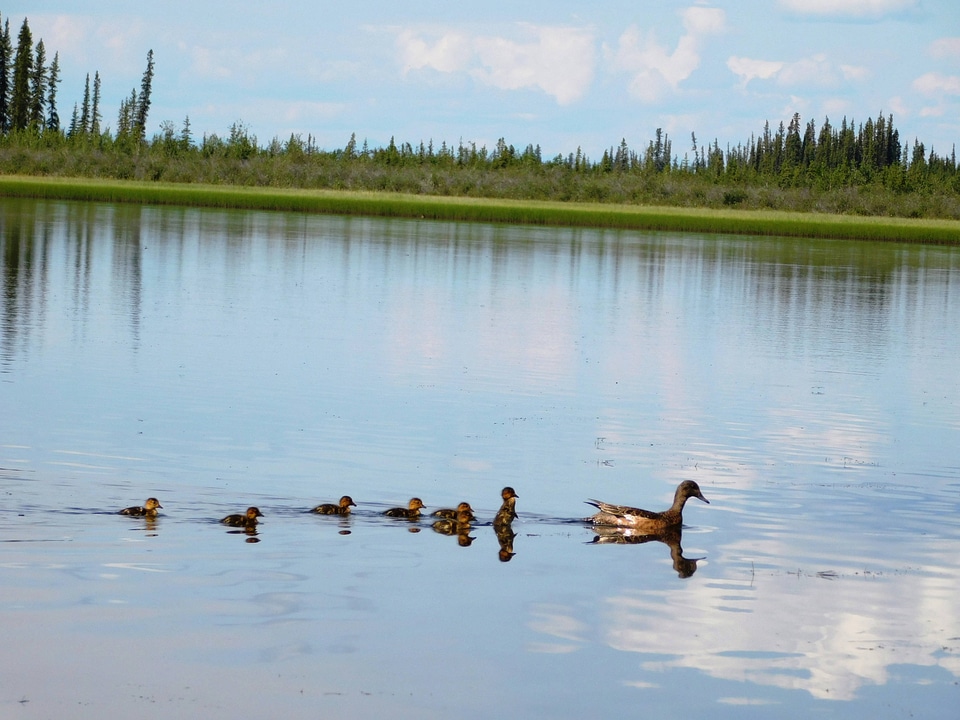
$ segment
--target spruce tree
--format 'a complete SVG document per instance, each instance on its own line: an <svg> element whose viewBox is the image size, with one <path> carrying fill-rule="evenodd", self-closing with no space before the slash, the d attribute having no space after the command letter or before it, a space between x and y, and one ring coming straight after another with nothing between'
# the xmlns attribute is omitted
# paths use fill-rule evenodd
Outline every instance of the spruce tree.
<svg viewBox="0 0 960 720"><path fill-rule="evenodd" d="M10 78L14 56L10 36L9 18L7 19L0 34L0 134L6 135L10 128Z"/></svg>
<svg viewBox="0 0 960 720"><path fill-rule="evenodd" d="M146 127L148 114L151 102L151 89L154 70L153 50L151 48L147 55L147 66L142 77L140 94L134 109L133 128L135 134L140 141L144 140L146 135Z"/></svg>
<svg viewBox="0 0 960 720"><path fill-rule="evenodd" d="M30 76L30 95L29 126L38 130L43 129L45 122L45 112L47 88L47 75L45 47L42 39L37 42L34 61Z"/></svg>
<svg viewBox="0 0 960 720"><path fill-rule="evenodd" d="M48 106L47 128L55 132L60 132L60 121L56 106L56 102L57 86L60 82L59 72L60 72L58 52L56 53L49 69L47 106Z"/></svg>
<svg viewBox="0 0 960 720"><path fill-rule="evenodd" d="M96 71L94 79L92 101L90 116L90 133L95 136L100 136L100 122L102 118L99 107L100 103L101 81L99 71Z"/></svg>
<svg viewBox="0 0 960 720"><path fill-rule="evenodd" d="M79 134L86 135L90 129L90 81L89 74L87 74L85 80L84 92L82 101L80 119L78 127Z"/></svg>
<svg viewBox="0 0 960 720"><path fill-rule="evenodd" d="M32 35L27 21L25 18L19 33L13 71L13 84L10 105L10 121L11 129L15 131L22 130L27 127L30 117L30 78L33 58Z"/></svg>

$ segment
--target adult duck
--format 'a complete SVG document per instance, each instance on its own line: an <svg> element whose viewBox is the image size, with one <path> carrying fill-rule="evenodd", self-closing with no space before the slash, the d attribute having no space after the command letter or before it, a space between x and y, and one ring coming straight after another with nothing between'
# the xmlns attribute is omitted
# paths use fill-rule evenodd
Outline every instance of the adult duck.
<svg viewBox="0 0 960 720"><path fill-rule="evenodd" d="M344 516L349 515L351 511L351 507L356 507L356 504L350 496L345 495L340 498L339 503L335 504L331 503L325 503L313 508L311 512L326 515L339 515Z"/></svg>
<svg viewBox="0 0 960 720"><path fill-rule="evenodd" d="M387 509L382 515L390 517L410 519L411 520L419 519L420 515L420 510L425 506L420 498L414 497L409 502L407 508L399 507Z"/></svg>
<svg viewBox="0 0 960 720"><path fill-rule="evenodd" d="M158 514L158 509L162 509L162 506L156 498L151 497L146 500L143 506L132 506L119 511L119 514L129 516L152 518L156 518Z"/></svg>
<svg viewBox="0 0 960 720"><path fill-rule="evenodd" d="M259 508L250 506L245 513L239 514L232 514L227 516L220 520L221 523L235 527L239 527L254 528L258 523L258 518L263 516Z"/></svg>
<svg viewBox="0 0 960 720"><path fill-rule="evenodd" d="M682 510L687 500L693 496L708 504L710 503L702 494L696 482L687 480L679 484L676 490L673 504L667 511L655 512L627 506L615 505L595 500L586 501L600 511L588 519L595 524L627 527L651 534L662 532L669 528L682 525Z"/></svg>

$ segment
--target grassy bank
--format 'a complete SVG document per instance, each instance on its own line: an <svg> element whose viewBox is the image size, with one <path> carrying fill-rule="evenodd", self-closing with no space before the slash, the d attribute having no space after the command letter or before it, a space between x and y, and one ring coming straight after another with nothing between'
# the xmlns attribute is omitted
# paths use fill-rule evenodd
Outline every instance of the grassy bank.
<svg viewBox="0 0 960 720"><path fill-rule="evenodd" d="M608 228L897 241L933 244L960 245L960 221L854 216L760 210L704 209L610 204L576 203L432 196L382 192L283 189L259 187L13 176L0 176L0 196L15 197L245 209L507 223Z"/></svg>

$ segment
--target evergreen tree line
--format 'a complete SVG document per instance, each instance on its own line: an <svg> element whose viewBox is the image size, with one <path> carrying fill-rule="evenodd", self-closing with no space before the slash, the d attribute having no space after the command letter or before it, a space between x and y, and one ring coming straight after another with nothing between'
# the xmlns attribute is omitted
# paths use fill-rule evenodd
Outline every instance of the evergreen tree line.
<svg viewBox="0 0 960 720"><path fill-rule="evenodd" d="M95 72L91 88L90 74L86 76L82 103L74 104L72 116L66 130L62 126L57 104L58 87L61 83L59 53L48 63L46 48L41 38L35 43L26 17L22 23L14 50L9 19L5 20L0 31L0 135L17 140L26 135L44 137L49 141L87 137L98 137L105 131L101 126L100 99L101 82L99 72ZM152 49L147 53L147 68L144 73L139 92L134 88L130 97L121 102L116 134L111 140L145 140L154 67Z"/></svg>
<svg viewBox="0 0 960 720"><path fill-rule="evenodd" d="M845 118L836 126L828 118L819 126L796 115L773 131L767 122L762 131L736 145L700 144L694 132L686 149L675 153L673 140L660 128L641 150L631 148L625 139L605 150L599 159L592 159L581 150L545 158L538 144L517 148L501 137L491 149L472 142L391 142L385 147L374 147L352 135L342 149L321 150L312 136L295 135L261 144L243 123L234 123L223 137L212 133L194 141L188 116L179 129L172 121L161 122L158 134L146 137L155 59L149 50L141 84L121 101L115 131L104 124L101 114L101 81L99 72L87 74L81 98L64 127L57 106L60 65L58 53L49 62L42 39L35 43L25 18L14 49L8 19L0 31L0 172L93 176L170 181L397 191L428 194L708 206L732 205L835 212L960 218L960 180L954 148L945 156L917 141L905 146L891 116L882 113L859 124Z"/></svg>

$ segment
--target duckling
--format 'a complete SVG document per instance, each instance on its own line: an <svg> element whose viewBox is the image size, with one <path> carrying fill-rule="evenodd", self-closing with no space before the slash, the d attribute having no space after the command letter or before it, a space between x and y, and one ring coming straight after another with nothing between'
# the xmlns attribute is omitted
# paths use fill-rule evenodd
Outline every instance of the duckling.
<svg viewBox="0 0 960 720"><path fill-rule="evenodd" d="M235 527L239 527L254 528L258 523L258 518L263 516L259 509L255 507L249 507L245 514L232 514L223 518L220 522L227 525Z"/></svg>
<svg viewBox="0 0 960 720"><path fill-rule="evenodd" d="M452 535L456 534L461 535L468 534L471 530L471 521L474 515L468 510L462 510L457 513L456 519L443 518L434 522L431 528L436 532L446 535Z"/></svg>
<svg viewBox="0 0 960 720"><path fill-rule="evenodd" d="M162 506L156 498L151 497L146 500L144 506L132 506L119 511L120 515L134 516L152 518L156 518L158 514L158 509L162 509Z"/></svg>
<svg viewBox="0 0 960 720"><path fill-rule="evenodd" d="M455 520L457 519L460 513L465 512L469 515L469 521L476 520L471 507L468 502L460 502L456 509L448 508L442 508L435 511L430 515L433 517Z"/></svg>
<svg viewBox="0 0 960 720"><path fill-rule="evenodd" d="M351 510L351 506L356 507L356 505L350 496L345 495L341 497L338 504L326 503L313 508L311 512L319 514L330 515L341 515L345 516L350 514Z"/></svg>
<svg viewBox="0 0 960 720"><path fill-rule="evenodd" d="M420 498L414 497L409 502L407 508L398 507L387 510L382 514L389 517L404 518L414 520L419 519L420 515L420 509L425 507Z"/></svg>
<svg viewBox="0 0 960 720"><path fill-rule="evenodd" d="M597 507L600 511L588 519L595 524L634 528L643 532L654 534L674 526L682 526L682 510L689 497L696 497L709 505L709 502L702 494L696 482L687 480L680 483L676 490L673 504L668 510L661 512L654 512L632 507L615 505L591 499L586 503Z"/></svg>
<svg viewBox="0 0 960 720"><path fill-rule="evenodd" d="M503 488L501 495L503 502L494 519L494 528L509 526L516 517L518 517L515 509L516 501L519 496L515 492L513 488L508 486Z"/></svg>

